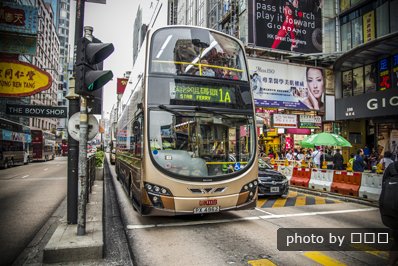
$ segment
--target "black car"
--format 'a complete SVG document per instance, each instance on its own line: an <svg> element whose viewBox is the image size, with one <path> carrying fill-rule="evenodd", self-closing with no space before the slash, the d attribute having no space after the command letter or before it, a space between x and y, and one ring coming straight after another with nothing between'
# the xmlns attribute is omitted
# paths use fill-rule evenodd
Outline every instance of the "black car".
<svg viewBox="0 0 398 266"><path fill-rule="evenodd" d="M288 179L284 175L279 172L274 170L273 167L260 158L259 159L259 173L258 182L259 180L258 189L258 195L261 196L269 195L286 196L288 195L289 185Z"/></svg>

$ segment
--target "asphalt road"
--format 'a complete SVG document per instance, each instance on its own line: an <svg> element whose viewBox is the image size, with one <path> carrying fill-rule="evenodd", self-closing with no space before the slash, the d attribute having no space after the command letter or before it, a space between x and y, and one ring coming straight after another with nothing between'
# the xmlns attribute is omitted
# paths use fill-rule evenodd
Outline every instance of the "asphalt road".
<svg viewBox="0 0 398 266"><path fill-rule="evenodd" d="M0 170L0 265L10 265L24 249L46 222L66 196L67 182L67 157L58 157L54 160L45 162L36 162L21 166Z"/></svg>
<svg viewBox="0 0 398 266"><path fill-rule="evenodd" d="M332 204L327 204L331 199L313 199L317 202L325 202L321 204L286 206L267 208L264 198L260 200L257 208L249 211L239 211L199 216L169 217L140 217L133 209L121 185L114 179L127 235L133 258L133 265L301 265L387 265L387 251L370 250L362 245L355 246L354 251L336 251L332 249L328 251L279 251L277 247L277 229L285 228L384 228L381 222L378 209L373 207L341 201L336 201ZM300 194L296 201L307 202L301 198L307 196ZM114 176L114 166L110 169Z"/></svg>

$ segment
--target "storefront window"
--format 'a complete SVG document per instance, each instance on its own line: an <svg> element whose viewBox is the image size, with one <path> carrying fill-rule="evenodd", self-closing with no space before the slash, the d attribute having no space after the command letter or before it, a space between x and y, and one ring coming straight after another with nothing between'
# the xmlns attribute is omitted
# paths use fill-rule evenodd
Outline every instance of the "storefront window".
<svg viewBox="0 0 398 266"><path fill-rule="evenodd" d="M343 87L343 97L348 97L352 96L352 70L348 71L343 72L343 83L342 81Z"/></svg>
<svg viewBox="0 0 398 266"><path fill-rule="evenodd" d="M363 38L362 21L362 17L361 17L354 19L351 23L353 36L352 37L352 46L353 48L363 43Z"/></svg>
<svg viewBox="0 0 398 266"><path fill-rule="evenodd" d="M397 17L396 12L398 9L398 0L391 0L390 3L390 9L389 7L390 13L390 21L391 31L389 32L397 32L398 30L398 15Z"/></svg>
<svg viewBox="0 0 398 266"><path fill-rule="evenodd" d="M351 49L351 23L349 22L341 26L341 47L342 51L347 51Z"/></svg>
<svg viewBox="0 0 398 266"><path fill-rule="evenodd" d="M389 33L389 17L388 2L386 2L380 6L376 9L376 13L377 37L380 37L385 35Z"/></svg>
<svg viewBox="0 0 398 266"><path fill-rule="evenodd" d="M364 81L365 79L365 89L366 93L371 92L375 92L376 90L376 65L374 64L369 64L364 67L365 76Z"/></svg>
<svg viewBox="0 0 398 266"><path fill-rule="evenodd" d="M363 67L361 67L353 70L353 95L359 95L363 94L364 90L364 86L363 71Z"/></svg>

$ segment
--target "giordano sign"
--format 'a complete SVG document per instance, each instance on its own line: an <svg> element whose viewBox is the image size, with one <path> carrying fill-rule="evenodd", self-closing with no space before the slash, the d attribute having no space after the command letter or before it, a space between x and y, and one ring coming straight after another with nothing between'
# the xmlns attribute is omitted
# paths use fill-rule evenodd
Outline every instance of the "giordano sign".
<svg viewBox="0 0 398 266"><path fill-rule="evenodd" d="M394 89L389 89L389 90L372 93L365 94L357 96L339 99L336 100L336 120L343 120L359 118L368 118L379 117L389 115L398 115L398 90Z"/></svg>
<svg viewBox="0 0 398 266"><path fill-rule="evenodd" d="M52 83L52 79L50 75L46 72L40 69L33 65L23 62L18 61L0 60L0 97L11 97L30 96L44 90L46 90L50 87Z"/></svg>

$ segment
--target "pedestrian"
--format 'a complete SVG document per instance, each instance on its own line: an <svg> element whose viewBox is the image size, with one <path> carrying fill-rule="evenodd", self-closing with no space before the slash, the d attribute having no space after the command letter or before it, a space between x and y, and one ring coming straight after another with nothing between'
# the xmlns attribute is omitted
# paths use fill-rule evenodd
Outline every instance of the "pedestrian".
<svg viewBox="0 0 398 266"><path fill-rule="evenodd" d="M322 149L316 149L311 155L312 160L315 165L316 168L320 168L321 158L322 153Z"/></svg>
<svg viewBox="0 0 398 266"><path fill-rule="evenodd" d="M340 152L340 149L336 149L336 152L333 157L333 166L335 170L343 170L344 159Z"/></svg>
<svg viewBox="0 0 398 266"><path fill-rule="evenodd" d="M364 155L363 149L358 149L357 153L354 159L353 166L353 171L359 172L363 172L365 170L366 164L363 158L363 153Z"/></svg>
<svg viewBox="0 0 398 266"><path fill-rule="evenodd" d="M385 170L383 175L382 184L382 188L379 200L379 208L383 224L388 227L392 230L392 239L393 243L390 249L389 256L389 265L396 265L398 261L398 194L395 192L398 191L398 161L390 164Z"/></svg>
<svg viewBox="0 0 398 266"><path fill-rule="evenodd" d="M387 168L390 164L394 162L391 158L392 157L392 153L388 151L386 151L386 153L385 151L382 159L381 159L379 163L382 164L383 168L383 170L387 169Z"/></svg>
<svg viewBox="0 0 398 266"><path fill-rule="evenodd" d="M393 140L391 144L391 151L392 155L391 159L394 161L398 161L398 148L395 140Z"/></svg>

